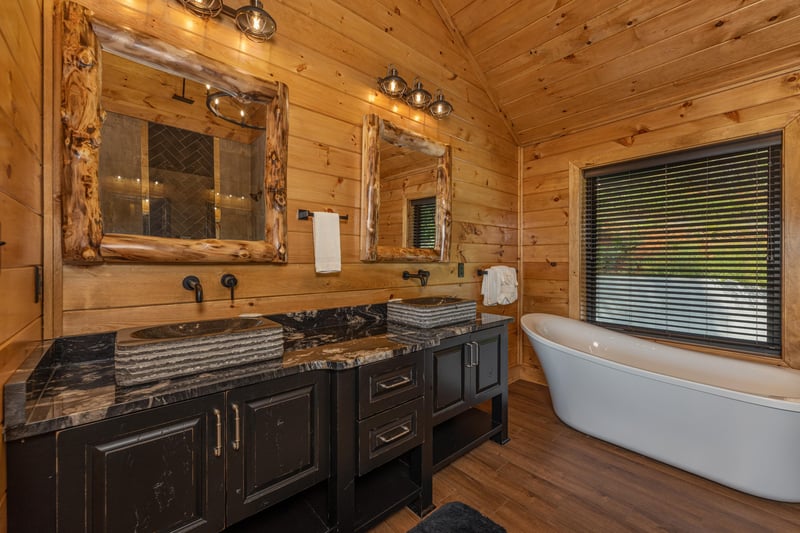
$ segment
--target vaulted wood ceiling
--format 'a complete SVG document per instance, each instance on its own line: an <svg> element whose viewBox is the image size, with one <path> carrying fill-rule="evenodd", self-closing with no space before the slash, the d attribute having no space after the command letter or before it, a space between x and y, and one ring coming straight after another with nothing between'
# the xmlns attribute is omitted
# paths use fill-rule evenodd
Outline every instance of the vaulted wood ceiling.
<svg viewBox="0 0 800 533"><path fill-rule="evenodd" d="M524 146L670 105L680 105L695 97L800 68L800 2L793 0L432 0L455 42L460 45L518 144Z"/></svg>

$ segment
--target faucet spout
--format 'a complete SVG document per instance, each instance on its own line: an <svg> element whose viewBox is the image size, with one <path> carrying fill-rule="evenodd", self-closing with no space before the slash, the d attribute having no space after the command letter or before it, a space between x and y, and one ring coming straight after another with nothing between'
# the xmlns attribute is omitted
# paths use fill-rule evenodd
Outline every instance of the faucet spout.
<svg viewBox="0 0 800 533"><path fill-rule="evenodd" d="M425 270L420 269L416 274L412 274L408 271L404 271L402 276L405 281L411 278L415 278L420 280L420 283L423 287L427 285L428 280L430 276L430 272Z"/></svg>
<svg viewBox="0 0 800 533"><path fill-rule="evenodd" d="M203 289L199 279L195 276L191 275L184 278L182 284L183 288L195 292L195 300L198 304L203 302Z"/></svg>

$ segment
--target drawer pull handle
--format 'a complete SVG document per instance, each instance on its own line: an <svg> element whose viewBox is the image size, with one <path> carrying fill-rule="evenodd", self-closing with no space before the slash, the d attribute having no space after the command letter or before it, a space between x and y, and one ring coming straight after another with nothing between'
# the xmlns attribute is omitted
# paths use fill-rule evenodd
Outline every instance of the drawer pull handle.
<svg viewBox="0 0 800 533"><path fill-rule="evenodd" d="M378 383L378 387L383 390L389 390L397 388L405 385L411 382L412 378L407 375L402 376L398 376L389 380Z"/></svg>
<svg viewBox="0 0 800 533"><path fill-rule="evenodd" d="M220 409L213 409L213 413L216 418L216 445L214 449L214 455L217 457L221 456L222 450L222 422Z"/></svg>
<svg viewBox="0 0 800 533"><path fill-rule="evenodd" d="M234 403L232 407L234 414L234 433L233 450L238 451L240 448L240 440L241 442L240 433L240 419L239 406Z"/></svg>
<svg viewBox="0 0 800 533"><path fill-rule="evenodd" d="M393 442L409 434L412 431L408 425L403 425L398 427L377 436L377 438L381 443L386 444ZM392 435L387 437L386 434L396 430L400 430Z"/></svg>

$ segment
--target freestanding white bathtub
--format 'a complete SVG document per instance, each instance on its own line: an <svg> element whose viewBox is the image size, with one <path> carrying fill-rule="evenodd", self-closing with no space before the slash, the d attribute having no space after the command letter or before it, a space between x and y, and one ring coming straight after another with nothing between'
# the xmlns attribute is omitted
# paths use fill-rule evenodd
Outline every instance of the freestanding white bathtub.
<svg viewBox="0 0 800 533"><path fill-rule="evenodd" d="M625 335L569 318L545 314L529 314L522 317L521 324L534 348L546 375L555 412L562 421L578 430L753 495L786 502L800 502L800 371L675 348Z"/></svg>

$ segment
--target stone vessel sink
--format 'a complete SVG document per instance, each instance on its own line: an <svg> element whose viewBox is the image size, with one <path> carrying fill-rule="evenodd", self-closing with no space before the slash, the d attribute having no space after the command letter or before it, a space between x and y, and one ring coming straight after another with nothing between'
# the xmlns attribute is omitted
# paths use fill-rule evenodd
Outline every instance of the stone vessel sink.
<svg viewBox="0 0 800 533"><path fill-rule="evenodd" d="M140 340L161 340L178 339L202 335L210 335L228 333L233 333L257 329L266 322L272 322L261 318L246 317L248 318L235 318L188 322L162 325L122 331L130 331L130 338Z"/></svg>
<svg viewBox="0 0 800 533"><path fill-rule="evenodd" d="M387 303L387 321L408 325L420 328L431 328L454 323L474 320L476 316L476 301L454 297L447 297L433 296L399 300L392 300Z"/></svg>
<svg viewBox="0 0 800 533"><path fill-rule="evenodd" d="M187 322L120 330L117 334L115 349L115 379L119 385L128 386L220 369L228 367L280 358L283 353L283 331L281 325L262 317L239 317L234 318Z"/></svg>

